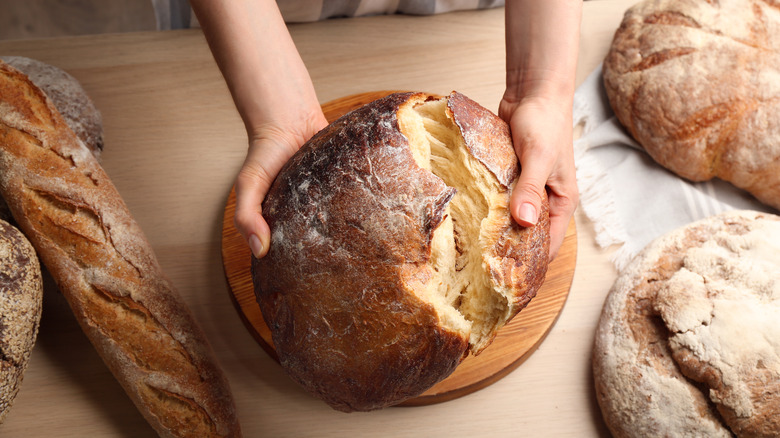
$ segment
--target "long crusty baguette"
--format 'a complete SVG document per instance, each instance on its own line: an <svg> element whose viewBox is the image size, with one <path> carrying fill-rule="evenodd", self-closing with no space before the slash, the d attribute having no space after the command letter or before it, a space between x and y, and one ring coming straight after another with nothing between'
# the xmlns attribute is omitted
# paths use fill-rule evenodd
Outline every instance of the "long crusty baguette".
<svg viewBox="0 0 780 438"><path fill-rule="evenodd" d="M69 303L82 328L107 365L152 427L162 436L240 436L240 430L230 389L203 334L182 300L164 275L149 244L108 177L90 152L68 127L44 93L21 73L0 62L0 189L21 229L32 243Z"/></svg>

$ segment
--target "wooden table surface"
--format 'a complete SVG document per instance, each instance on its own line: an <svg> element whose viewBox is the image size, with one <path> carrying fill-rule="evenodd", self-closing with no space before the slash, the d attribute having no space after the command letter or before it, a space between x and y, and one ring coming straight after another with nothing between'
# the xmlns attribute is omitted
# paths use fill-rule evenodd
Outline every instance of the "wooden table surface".
<svg viewBox="0 0 780 438"><path fill-rule="evenodd" d="M245 154L246 134L200 30L187 30L0 42L0 55L23 55L61 67L80 80L103 114L106 146L101 162L151 242L162 266L185 299L206 332L231 383L245 437L464 436L586 437L607 435L594 396L590 366L592 338L603 300L616 275L607 252L596 246L591 225L579 210L576 216L579 235L577 265L570 296L557 323L540 348L517 369L492 386L453 401L424 407L389 408L378 412L342 414L311 397L290 380L248 333L230 300L220 258L221 221L226 198ZM292 35L309 69L321 103L350 94L375 90L402 89L446 93L456 89L495 111L503 91L504 69L503 9L419 17L398 16L349 19L291 26ZM155 436L82 334L62 297L56 292L46 294L40 332L21 390L0 432L1 437L143 437ZM585 2L578 73L578 84L600 63L625 9L636 0L601 0Z"/></svg>

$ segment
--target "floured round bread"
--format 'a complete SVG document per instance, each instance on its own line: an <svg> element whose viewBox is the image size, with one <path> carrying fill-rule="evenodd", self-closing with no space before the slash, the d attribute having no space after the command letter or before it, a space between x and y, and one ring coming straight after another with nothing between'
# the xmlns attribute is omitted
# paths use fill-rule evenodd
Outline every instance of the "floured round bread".
<svg viewBox="0 0 780 438"><path fill-rule="evenodd" d="M702 181L717 177L748 191L765 204L780 209L780 115L780 10L776 2L756 0L648 0L627 10L602 67L607 95L618 118L631 134L658 163L681 176L694 181Z"/></svg>
<svg viewBox="0 0 780 438"><path fill-rule="evenodd" d="M731 437L780 437L780 216L747 211L736 211L721 214L686 226L656 240L643 250L617 280L606 300L596 334L593 364L597 398L608 426L616 437Z"/></svg>
<svg viewBox="0 0 780 438"><path fill-rule="evenodd" d="M0 221L0 423L3 422L17 394L35 342L41 315L42 299L42 282L39 262L33 247L20 231L4 221Z"/></svg>
<svg viewBox="0 0 780 438"><path fill-rule="evenodd" d="M533 228L521 228L512 219L508 207L510 190L519 170L507 125L494 114L457 92L443 98L420 93L396 93L373 102L340 118L311 139L283 168L263 203L263 214L273 232L268 256L252 262L255 292L282 366L292 378L336 409L344 411L379 409L415 397L451 373L470 350L475 355L489 345L497 330L528 304L544 280L549 256L549 210L545 199L539 223Z"/></svg>

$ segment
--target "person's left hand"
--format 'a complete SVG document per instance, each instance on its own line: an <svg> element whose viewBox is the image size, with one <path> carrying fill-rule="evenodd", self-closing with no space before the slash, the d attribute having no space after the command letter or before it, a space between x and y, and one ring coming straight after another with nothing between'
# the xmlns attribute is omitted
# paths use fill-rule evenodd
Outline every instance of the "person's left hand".
<svg viewBox="0 0 780 438"><path fill-rule="evenodd" d="M532 226L537 222L544 192L547 188L550 208L550 259L554 258L562 245L568 225L577 206L579 197L573 157L572 120L572 111L569 99L556 100L541 98L527 98L517 102L510 101L505 97L499 105L499 116L510 125L514 146L521 165L520 175L517 179L510 198L510 210L515 220L522 226Z"/></svg>

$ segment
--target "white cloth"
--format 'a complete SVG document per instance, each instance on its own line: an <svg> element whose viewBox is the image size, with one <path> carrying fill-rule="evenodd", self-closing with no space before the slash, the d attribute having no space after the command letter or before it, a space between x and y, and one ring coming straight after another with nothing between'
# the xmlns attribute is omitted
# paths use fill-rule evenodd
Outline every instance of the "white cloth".
<svg viewBox="0 0 780 438"><path fill-rule="evenodd" d="M612 111L605 93L600 65L577 90L574 97L573 124L582 128L582 136L573 143L581 203L584 214L594 223L597 243L602 247L618 245L613 261L619 272L649 242L669 231L699 219L731 209L749 209L777 214L776 210L759 202L748 193L722 180L694 183L679 177L658 164L644 151L622 127Z"/></svg>

